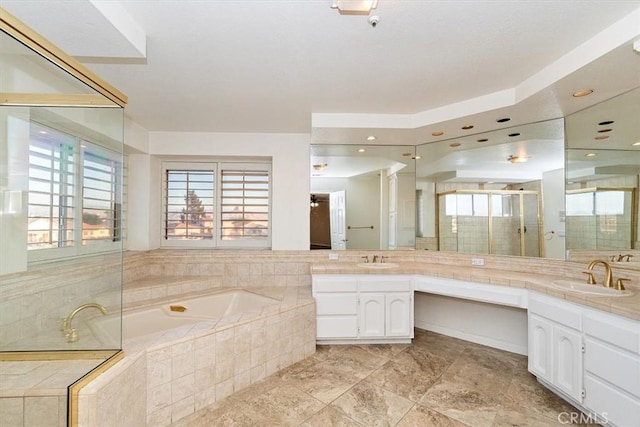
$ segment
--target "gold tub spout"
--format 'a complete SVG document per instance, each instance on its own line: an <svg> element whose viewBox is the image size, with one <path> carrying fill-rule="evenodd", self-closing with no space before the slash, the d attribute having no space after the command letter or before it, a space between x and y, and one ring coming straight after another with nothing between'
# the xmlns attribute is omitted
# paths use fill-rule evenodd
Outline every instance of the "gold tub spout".
<svg viewBox="0 0 640 427"><path fill-rule="evenodd" d="M604 286L609 288L612 287L613 283L613 279L611 267L607 262L600 260L595 260L590 262L588 266L588 270L591 271L597 264L601 264L603 265L605 269Z"/></svg>
<svg viewBox="0 0 640 427"><path fill-rule="evenodd" d="M106 308L102 305L97 303L88 303L80 306L75 309L65 318L61 319L61 328L64 332L68 342L74 342L78 340L78 335L76 329L71 327L73 318L81 311L88 308L96 308L100 310L103 315L106 315L108 312Z"/></svg>

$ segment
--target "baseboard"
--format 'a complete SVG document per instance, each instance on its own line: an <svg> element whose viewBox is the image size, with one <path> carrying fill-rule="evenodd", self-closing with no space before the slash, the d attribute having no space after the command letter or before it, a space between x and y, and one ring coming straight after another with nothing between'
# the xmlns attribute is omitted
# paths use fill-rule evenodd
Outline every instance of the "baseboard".
<svg viewBox="0 0 640 427"><path fill-rule="evenodd" d="M493 339L486 337L444 327L415 319L415 327L421 329L434 332L445 335L498 349L503 350L522 355L527 355L527 348L520 345Z"/></svg>

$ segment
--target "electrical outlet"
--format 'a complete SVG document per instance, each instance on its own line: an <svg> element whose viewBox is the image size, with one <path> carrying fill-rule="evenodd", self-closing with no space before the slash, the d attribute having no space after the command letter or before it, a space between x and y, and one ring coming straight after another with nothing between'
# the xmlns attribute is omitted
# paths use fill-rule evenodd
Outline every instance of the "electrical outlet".
<svg viewBox="0 0 640 427"><path fill-rule="evenodd" d="M485 260L482 258L472 258L471 263L472 265L479 266L484 266L485 264Z"/></svg>
<svg viewBox="0 0 640 427"><path fill-rule="evenodd" d="M329 260L339 260L339 254L335 253L330 253L329 256Z"/></svg>

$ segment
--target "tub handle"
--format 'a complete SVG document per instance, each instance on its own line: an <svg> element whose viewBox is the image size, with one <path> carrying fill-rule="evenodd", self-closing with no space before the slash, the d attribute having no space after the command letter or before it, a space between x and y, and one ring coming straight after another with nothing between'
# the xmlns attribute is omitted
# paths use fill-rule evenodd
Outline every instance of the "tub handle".
<svg viewBox="0 0 640 427"><path fill-rule="evenodd" d="M181 305L170 305L170 311L177 312L184 312L188 309L187 308Z"/></svg>

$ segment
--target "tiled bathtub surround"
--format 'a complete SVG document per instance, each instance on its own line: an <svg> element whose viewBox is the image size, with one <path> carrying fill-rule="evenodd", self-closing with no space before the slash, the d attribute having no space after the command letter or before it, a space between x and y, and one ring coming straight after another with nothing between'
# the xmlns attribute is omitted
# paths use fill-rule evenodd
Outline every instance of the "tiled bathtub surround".
<svg viewBox="0 0 640 427"><path fill-rule="evenodd" d="M180 419L315 353L315 306L308 288L261 288L255 291L280 300L280 306L268 308L263 313L241 314L174 329L123 344L126 358L80 391L80 426L144 425L163 426Z"/></svg>

